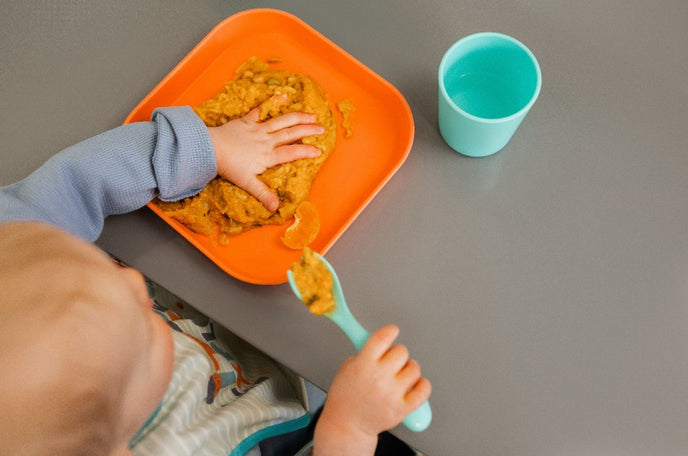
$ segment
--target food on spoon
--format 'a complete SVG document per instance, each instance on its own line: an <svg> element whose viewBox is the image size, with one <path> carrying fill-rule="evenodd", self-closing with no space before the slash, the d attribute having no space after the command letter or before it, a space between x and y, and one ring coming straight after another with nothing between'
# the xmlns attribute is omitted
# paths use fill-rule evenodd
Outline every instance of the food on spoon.
<svg viewBox="0 0 688 456"><path fill-rule="evenodd" d="M272 213L246 191L219 176L215 178L197 195L174 202L155 201L163 212L197 233L216 237L220 244L227 244L230 236L264 225L281 224L292 218L299 204L308 199L312 183L321 167L334 149L336 138L336 124L329 103L327 93L309 76L284 70L271 70L269 64L256 58L252 58L237 69L234 79L226 83L224 89L213 97L195 108L196 113L210 127L222 125L232 119L242 117L255 107L260 105L260 121L291 112L308 112L316 115L316 123L326 128L324 133L304 138L300 142L318 147L322 152L318 157L301 159L273 167L260 174L261 180L278 195L280 202L278 210Z"/></svg>
<svg viewBox="0 0 688 456"><path fill-rule="evenodd" d="M316 238L320 228L320 222L319 213L316 206L309 201L302 201L296 209L294 216L294 221L286 230L281 239L284 244L291 249L300 250L310 245Z"/></svg>
<svg viewBox="0 0 688 456"><path fill-rule="evenodd" d="M291 268L293 281L298 289L302 300L313 314L320 315L333 311L336 305L333 296L332 289L334 282L331 274L327 267L315 254L310 248L306 247L303 251L303 255L300 261L293 263Z"/></svg>

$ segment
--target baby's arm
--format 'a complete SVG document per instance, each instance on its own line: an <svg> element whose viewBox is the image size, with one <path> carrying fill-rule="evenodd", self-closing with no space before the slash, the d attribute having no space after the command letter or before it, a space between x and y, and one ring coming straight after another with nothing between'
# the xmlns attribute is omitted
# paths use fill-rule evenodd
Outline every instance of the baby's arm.
<svg viewBox="0 0 688 456"><path fill-rule="evenodd" d="M292 113L258 124L257 111L220 127L208 129L189 106L157 109L149 122L140 122L118 127L63 150L26 178L12 185L0 188L0 222L27 220L47 222L89 241L95 240L99 236L106 216L129 212L142 207L156 196L165 201L179 200L197 193L219 173L253 194L271 210L275 210L279 202L276 196L265 187L256 175L274 165L299 158L316 156L320 152L312 146L288 144L304 137L322 132L311 115Z"/></svg>
<svg viewBox="0 0 688 456"><path fill-rule="evenodd" d="M211 142L205 125L189 107L175 107L156 110L151 121L128 124L87 139L56 154L30 175L17 183L0 189L0 222L28 220L49 223L89 241L95 240L101 232L104 220L109 215L130 212L143 206L158 194L161 198L178 199L197 193L216 173L216 165Z"/></svg>
<svg viewBox="0 0 688 456"><path fill-rule="evenodd" d="M337 374L332 384L320 418L315 429L313 455L318 456L359 455L374 455L378 439L378 434L396 426L411 412L417 408L430 396L431 384L426 378L421 377L420 367L416 361L409 358L408 350L402 345L392 345L399 332L396 326L388 325L375 332L358 354L345 362Z"/></svg>

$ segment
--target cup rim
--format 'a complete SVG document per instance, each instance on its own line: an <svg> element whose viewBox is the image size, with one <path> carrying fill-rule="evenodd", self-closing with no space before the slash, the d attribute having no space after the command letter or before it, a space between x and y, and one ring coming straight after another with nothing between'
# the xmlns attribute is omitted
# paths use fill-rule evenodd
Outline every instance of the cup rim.
<svg viewBox="0 0 688 456"><path fill-rule="evenodd" d="M439 66L438 75L439 88L443 97L453 108L472 120L485 123L498 123L507 121L521 116L531 108L537 99L541 90L542 80L540 65L537 59L531 50L520 41L508 35L497 32L478 32L463 37L457 41L445 52ZM458 47L469 41L487 36L500 38L515 44L528 55L534 64L536 72L536 87L528 102L519 110L514 113L507 116L496 118L491 118L479 117L464 110L453 101L447 92L444 82L443 76L450 54Z"/></svg>

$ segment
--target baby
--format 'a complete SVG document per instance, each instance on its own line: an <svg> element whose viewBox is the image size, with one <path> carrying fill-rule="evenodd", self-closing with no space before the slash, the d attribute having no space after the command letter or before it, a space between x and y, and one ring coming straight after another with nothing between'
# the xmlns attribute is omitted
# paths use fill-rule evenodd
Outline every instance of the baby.
<svg viewBox="0 0 688 456"><path fill-rule="evenodd" d="M280 201L256 176L279 163L318 155L319 150L296 142L303 137L323 132L310 114L294 113L258 123L257 110L217 128L206 128L189 107L158 109L151 121L119 127L62 151L25 179L0 190L0 312L4 320L0 334L0 446L5 454L28 455L59 454L118 455L150 451L159 440L158 454L176 454L164 446L170 437L156 438L164 429L173 429L177 454L215 454L209 448L230 431L195 444L199 432L217 425L239 429L216 454L244 454L257 440L255 413L240 413L244 403L229 397L263 402L269 426L298 416L306 411L290 393L288 377L267 365L251 374L251 361L214 338L212 327L153 306L143 277L137 271L119 266L89 242L98 238L105 216L139 209L155 196L170 201L196 193L217 173L249 191L270 210L276 210ZM403 345L393 345L399 330L391 324L375 332L362 350L343 364L333 382L315 430L312 452L317 455L374 454L379 433L395 426L429 397L431 386ZM216 370L221 362L233 375L234 385L220 397L199 390L198 410L214 403L219 420L193 413L185 416L179 405L194 388L181 388L185 379L200 376L207 384L207 369ZM193 364L193 347L204 362ZM234 422L224 416L238 409Z"/></svg>

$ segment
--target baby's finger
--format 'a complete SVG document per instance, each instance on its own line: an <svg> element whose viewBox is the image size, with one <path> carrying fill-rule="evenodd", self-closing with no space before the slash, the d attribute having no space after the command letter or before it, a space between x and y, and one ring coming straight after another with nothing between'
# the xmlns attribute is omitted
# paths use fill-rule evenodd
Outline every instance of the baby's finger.
<svg viewBox="0 0 688 456"><path fill-rule="evenodd" d="M390 324L381 328L371 335L369 339L364 345L360 352L361 356L376 360L380 359L389 349L392 344L399 334L399 329L396 325Z"/></svg>
<svg viewBox="0 0 688 456"><path fill-rule="evenodd" d="M270 119L264 122L265 127L269 133L272 133L280 130L298 125L315 124L316 115L302 112L294 112L281 115Z"/></svg>
<svg viewBox="0 0 688 456"><path fill-rule="evenodd" d="M305 137L321 134L324 132L324 128L315 124L309 124L305 125L298 125L286 128L270 133L272 140L276 146L290 144Z"/></svg>
<svg viewBox="0 0 688 456"><path fill-rule="evenodd" d="M288 145L280 146L274 149L268 167L276 166L276 165L289 162L303 158L314 158L321 155L321 150L314 146L299 144Z"/></svg>
<svg viewBox="0 0 688 456"><path fill-rule="evenodd" d="M397 379L398 379L402 386L410 387L416 384L421 377L421 370L420 366L416 360L410 359L397 375Z"/></svg>
<svg viewBox="0 0 688 456"><path fill-rule="evenodd" d="M409 359L409 352L406 346L398 344L392 347L381 357L380 362L391 369L392 372L396 373L402 369L407 363Z"/></svg>
<svg viewBox="0 0 688 456"><path fill-rule="evenodd" d="M427 378L420 378L416 384L407 392L406 397L406 402L409 407L411 411L415 410L429 398L431 394L432 390L432 386L430 382Z"/></svg>
<svg viewBox="0 0 688 456"><path fill-rule="evenodd" d="M257 123L258 121L259 123L260 113L260 109L261 108L258 107L254 108L250 111L244 116L244 120Z"/></svg>
<svg viewBox="0 0 688 456"><path fill-rule="evenodd" d="M279 197L269 189L261 180L255 177L244 184L240 186L261 202L269 211L273 212L279 208Z"/></svg>

